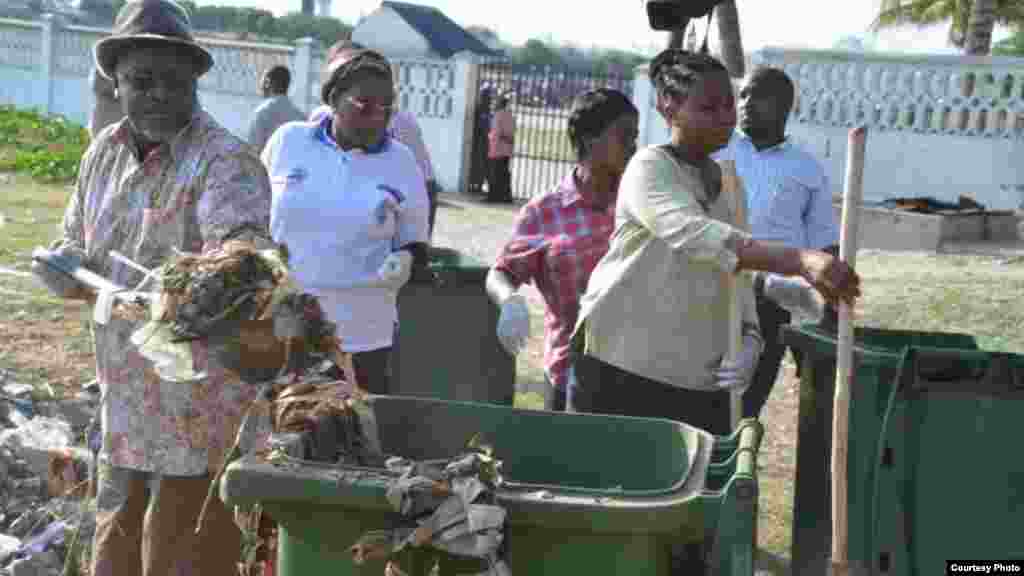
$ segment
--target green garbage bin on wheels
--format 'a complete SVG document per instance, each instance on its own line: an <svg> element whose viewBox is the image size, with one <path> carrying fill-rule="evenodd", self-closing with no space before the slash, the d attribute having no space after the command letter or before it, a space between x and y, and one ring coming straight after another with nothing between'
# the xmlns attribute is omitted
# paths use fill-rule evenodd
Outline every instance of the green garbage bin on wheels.
<svg viewBox="0 0 1024 576"><path fill-rule="evenodd" d="M499 311L486 294L484 283L489 266L455 249L432 247L428 250L430 276L413 280L401 289L398 298L398 338L393 353L391 394L512 405L515 392L516 361L500 345L495 331Z"/></svg>
<svg viewBox="0 0 1024 576"><path fill-rule="evenodd" d="M417 460L448 458L459 454L470 437L480 433L493 448L495 457L503 461L503 483L496 492L497 500L507 510L507 560L513 573L535 576L572 574L653 576L670 574L671 548L678 544L704 541L714 575L730 576L752 575L758 492L756 462L761 434L760 423L747 419L730 438L719 438L691 426L667 420L523 410L503 406L395 396L376 396L369 399L384 452ZM394 514L385 496L390 475L384 470L335 466L291 459L269 461L252 454L230 465L220 485L221 498L230 505L259 504L279 525L277 572L281 576L306 576L384 573L381 562L355 567L347 549L366 531L391 528ZM441 576L467 573L441 561Z"/></svg>
<svg viewBox="0 0 1024 576"><path fill-rule="evenodd" d="M910 347L903 356L901 371L885 403L877 460L878 465L868 530L876 572L917 576L950 572L947 561L979 560L991 562L1010 561L991 573L1017 573L1024 568L1024 533L1019 524L1024 515L1024 459L1020 457L1019 440L1024 429L1024 355L964 350L952 351Z"/></svg>
<svg viewBox="0 0 1024 576"><path fill-rule="evenodd" d="M849 410L848 485L849 557L852 567L883 573L906 575L945 573L945 559L989 557L993 553L1024 555L1024 540L1009 518L1019 519L1024 509L1019 488L1024 480L1024 468L1013 454L1013 439L1020 436L1021 388L1018 357L979 351L975 339L970 335L858 328L855 332L854 367ZM814 326L784 326L783 342L802 352L792 547L792 574L825 574L831 551L830 455L837 337ZM1005 471L994 481L988 477L993 469Z"/></svg>

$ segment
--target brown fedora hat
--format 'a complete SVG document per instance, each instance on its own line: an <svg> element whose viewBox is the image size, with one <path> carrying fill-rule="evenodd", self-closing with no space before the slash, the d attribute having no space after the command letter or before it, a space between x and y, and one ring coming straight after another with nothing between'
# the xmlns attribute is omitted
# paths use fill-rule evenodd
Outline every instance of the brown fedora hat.
<svg viewBox="0 0 1024 576"><path fill-rule="evenodd" d="M182 6L171 0L131 0L118 13L112 34L96 43L94 47L94 60L99 71L108 78L113 78L118 54L126 48L141 43L163 43L180 46L193 52L197 66L197 76L203 76L213 65L213 56L197 43L192 36L190 20L186 11Z"/></svg>

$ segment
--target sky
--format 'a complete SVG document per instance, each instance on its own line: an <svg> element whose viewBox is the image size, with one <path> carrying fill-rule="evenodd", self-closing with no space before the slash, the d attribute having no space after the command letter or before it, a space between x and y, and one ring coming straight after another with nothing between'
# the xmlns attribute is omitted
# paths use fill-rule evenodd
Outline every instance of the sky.
<svg viewBox="0 0 1024 576"><path fill-rule="evenodd" d="M493 0L410 0L416 3L433 5L463 26L482 25L495 29L504 41L519 45L532 38L571 43L584 48L593 46L644 51L657 50L666 43L666 34L649 30L643 0L516 0L500 2ZM828 49L843 37L866 34L877 8L878 0L737 0L744 50L751 51L767 46ZM913 28L888 32L875 38L875 47L883 50L942 53L955 51L946 44L946 30L944 26L921 30ZM200 0L199 4L223 4L265 8L278 15L300 10L302 0ZM333 16L351 24L380 5L380 0L334 0ZM698 30L698 38L703 38L703 19ZM714 24L711 43L714 47Z"/></svg>

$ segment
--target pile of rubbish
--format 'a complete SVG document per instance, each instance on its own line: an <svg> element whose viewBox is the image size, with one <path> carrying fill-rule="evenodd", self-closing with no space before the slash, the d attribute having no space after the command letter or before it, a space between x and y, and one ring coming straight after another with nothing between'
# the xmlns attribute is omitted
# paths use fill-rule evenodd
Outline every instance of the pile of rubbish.
<svg viewBox="0 0 1024 576"><path fill-rule="evenodd" d="M986 207L968 196L960 195L956 203L939 200L933 197L903 197L887 199L873 204L879 207L889 209L924 214L947 214L971 212L986 212Z"/></svg>
<svg viewBox="0 0 1024 576"><path fill-rule="evenodd" d="M87 553L95 526L95 511L89 498L91 457L90 442L96 449L93 421L97 396L94 384L88 385L78 398L64 400L46 399L31 386L13 381L13 374L0 370L0 576L56 576L64 573L66 563L72 571L87 561Z"/></svg>
<svg viewBox="0 0 1024 576"><path fill-rule="evenodd" d="M460 565L475 573L510 576L511 572L505 560L504 540L506 512L497 502L494 490L500 482L500 462L492 458L490 447L474 446L472 442L469 451L455 458L438 462L416 462L399 457L387 458L386 469L401 476L389 484L387 497L394 510L401 515L402 521L398 527L388 530L376 530L365 533L350 549L355 563L359 565L371 560L388 560L387 574L401 576L403 555L407 551L411 557L426 547L461 559ZM469 559L476 559L474 566L464 566Z"/></svg>
<svg viewBox="0 0 1024 576"><path fill-rule="evenodd" d="M247 241L229 240L218 249L202 254L179 254L154 272L160 285L159 296L153 300L147 323L132 335L132 341L144 356L151 360L162 378L172 381L189 381L203 376L192 371L192 341L203 340L226 367L239 373L247 382L267 382L286 372L300 373L312 365L315 359L335 352L338 348L334 325L327 321L315 297L301 291L291 278L287 266L287 251L283 247L260 250Z"/></svg>

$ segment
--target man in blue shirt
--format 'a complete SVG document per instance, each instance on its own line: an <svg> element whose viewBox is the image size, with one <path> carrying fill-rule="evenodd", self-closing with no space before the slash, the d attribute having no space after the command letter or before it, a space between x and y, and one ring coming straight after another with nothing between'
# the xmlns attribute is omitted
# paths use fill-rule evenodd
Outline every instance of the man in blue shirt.
<svg viewBox="0 0 1024 576"><path fill-rule="evenodd" d="M820 163L786 136L786 123L794 102L795 92L793 83L783 70L762 67L752 71L740 89L738 103L738 128L728 146L715 156L719 159L732 159L747 191L748 217L753 237L758 241L775 242L795 248L825 250L837 255L838 233L828 179ZM755 281L758 315L765 346L751 385L744 394L744 417L757 417L771 392L786 348L780 340L779 328L791 321L791 312L777 303L788 299L787 308L814 308L809 302L813 291L802 287L790 280L772 275L759 274ZM829 308L826 312L826 321L835 315ZM799 357L794 353L799 371ZM793 306L794 301L806 304Z"/></svg>

